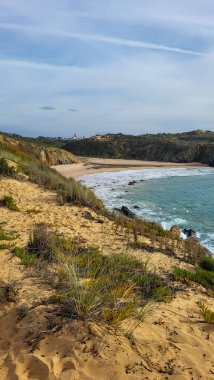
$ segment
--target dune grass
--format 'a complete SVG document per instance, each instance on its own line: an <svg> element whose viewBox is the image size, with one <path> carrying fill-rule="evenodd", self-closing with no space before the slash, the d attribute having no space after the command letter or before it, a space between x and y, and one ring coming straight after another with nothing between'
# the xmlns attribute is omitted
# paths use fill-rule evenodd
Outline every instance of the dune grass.
<svg viewBox="0 0 214 380"><path fill-rule="evenodd" d="M190 271L176 267L173 272L173 274L174 278L180 281L184 282L188 284L197 283L208 289L214 290L214 272L208 271L199 267L196 267L195 271Z"/></svg>
<svg viewBox="0 0 214 380"><path fill-rule="evenodd" d="M50 297L49 302L59 304L62 315L71 318L99 320L115 325L119 325L125 320L131 321L130 326L143 320L149 304L155 300L162 301L169 299L169 291L162 279L148 269L147 264L141 262L128 254L115 254L103 255L100 251L98 247L89 247L80 239L65 239L52 232L43 223L35 226L30 236L29 242L25 250L15 250L15 253L21 258L23 265L28 265L28 254L29 256L29 265L34 264L33 257L44 262L43 267L49 266L53 269L47 269L55 293Z"/></svg>
<svg viewBox="0 0 214 380"><path fill-rule="evenodd" d="M103 210L104 208L102 201L97 198L94 193L80 182L75 180L71 178L67 179L61 175L55 170L51 168L44 164L30 163L28 166L28 176L33 182L43 186L46 188L54 190L58 193L61 203L74 203L84 205L96 210Z"/></svg>
<svg viewBox="0 0 214 380"><path fill-rule="evenodd" d="M198 306L201 311L204 318L204 320L206 323L210 323L214 324L214 311L210 310L203 302L198 302Z"/></svg>

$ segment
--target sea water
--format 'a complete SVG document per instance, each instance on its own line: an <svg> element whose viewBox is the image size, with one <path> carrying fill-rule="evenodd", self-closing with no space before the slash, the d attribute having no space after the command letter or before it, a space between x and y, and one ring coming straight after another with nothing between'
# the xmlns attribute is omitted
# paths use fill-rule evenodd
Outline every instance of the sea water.
<svg viewBox="0 0 214 380"><path fill-rule="evenodd" d="M148 220L157 222L166 229L170 229L171 225L177 225L182 228L190 228L196 231L197 237L201 242L205 246L214 254L214 168L199 168L193 169L189 168L175 169L162 168L160 169L149 169L97 174L82 176L81 179L88 187L92 188L98 197L102 199L107 208L111 209L115 208L119 208L124 205L128 207L140 217ZM133 186L128 185L130 181L137 181Z"/></svg>

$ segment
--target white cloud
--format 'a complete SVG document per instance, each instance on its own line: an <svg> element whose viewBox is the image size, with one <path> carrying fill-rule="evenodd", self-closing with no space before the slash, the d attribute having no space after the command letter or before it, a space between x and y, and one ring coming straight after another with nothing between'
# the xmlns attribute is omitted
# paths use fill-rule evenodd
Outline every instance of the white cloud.
<svg viewBox="0 0 214 380"><path fill-rule="evenodd" d="M9 36L9 45L6 40L0 54L0 128L16 126L37 134L62 135L70 135L75 132L86 135L104 131L135 133L182 130L201 128L214 129L214 119L213 110L214 100L213 87L214 43L205 37L214 32L214 2L210 0L132 0L111 0L107 2L103 0L39 0L35 1L17 0L1 0L0 9L0 32L4 36ZM43 112L39 109L42 105L50 105L57 108L52 112ZM204 44L197 42L203 33ZM148 28L146 39L141 30ZM67 112L72 107L79 112ZM43 52L40 51L40 43L43 44ZM34 49L34 41L39 50ZM59 44L62 49L58 52Z"/></svg>
<svg viewBox="0 0 214 380"><path fill-rule="evenodd" d="M183 49L179 47L172 47L164 45L141 41L107 36L98 34L86 34L56 30L49 30L42 28L37 28L29 26L25 26L14 24L0 23L0 29L19 30L36 34L55 36L59 37L70 38L85 41L93 41L104 44L109 44L129 47L132 48L137 48L155 50L160 50L173 53L187 54L196 55L203 55L203 53L191 50Z"/></svg>
<svg viewBox="0 0 214 380"><path fill-rule="evenodd" d="M19 125L30 126L38 131L38 134L44 133L44 125L46 134L71 134L74 130L81 134L87 135L97 131L108 130L135 133L151 132L167 130L186 130L202 127L213 129L214 122L213 107L214 102L212 85L214 78L213 69L214 59L212 54L207 57L200 57L195 60L188 58L181 64L172 56L168 56L157 52L130 59L124 59L101 67L99 66L79 70L38 70L34 67L28 67L14 66L12 72L7 65L1 67L1 87L0 94L5 103L1 111L1 119L7 126L15 122L11 115L15 115L15 120L19 120ZM46 113L41 117L41 111L37 108L42 104L53 104L57 108L54 113ZM68 113L67 110L71 104L78 109L78 113Z"/></svg>

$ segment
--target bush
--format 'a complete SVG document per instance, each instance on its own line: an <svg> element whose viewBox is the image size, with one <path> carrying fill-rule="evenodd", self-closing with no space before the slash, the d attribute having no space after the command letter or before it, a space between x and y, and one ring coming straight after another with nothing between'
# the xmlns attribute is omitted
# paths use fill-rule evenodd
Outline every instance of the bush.
<svg viewBox="0 0 214 380"><path fill-rule="evenodd" d="M15 255L21 259L21 264L27 267L33 266L35 264L36 260L35 255L33 254L28 253L25 249L17 247L15 247L13 251Z"/></svg>
<svg viewBox="0 0 214 380"><path fill-rule="evenodd" d="M200 261L199 266L203 269L209 271L214 272L214 258L210 257L205 257Z"/></svg>
<svg viewBox="0 0 214 380"><path fill-rule="evenodd" d="M12 196L4 196L2 200L1 199L1 204L9 209L9 210L14 211L20 211L16 203L16 202Z"/></svg>
<svg viewBox="0 0 214 380"><path fill-rule="evenodd" d="M3 158L0 158L0 175L12 177L15 175L15 171L14 168L10 167L7 162L5 158L1 157Z"/></svg>

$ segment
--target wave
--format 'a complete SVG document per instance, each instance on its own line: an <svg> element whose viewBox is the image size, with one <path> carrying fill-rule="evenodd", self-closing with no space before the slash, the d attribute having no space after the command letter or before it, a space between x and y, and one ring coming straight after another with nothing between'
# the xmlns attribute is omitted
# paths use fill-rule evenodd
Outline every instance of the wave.
<svg viewBox="0 0 214 380"><path fill-rule="evenodd" d="M155 201L145 201L143 192L152 190L157 185L156 181L153 186L153 180L175 177L184 177L214 175L214 168L159 168L157 169L129 170L127 171L92 174L80 177L87 187L93 188L97 196L102 199L107 208L111 209L125 205L134 211L141 218L157 222L165 229L170 229L172 225L177 225L183 228L192 228L192 224L196 227L194 219L191 219L191 215L192 209L189 204L183 206L182 211L176 203L167 208L167 210ZM214 252L214 235L207 232L203 226L202 230L197 231L197 237L210 251ZM128 185L132 180L137 182L135 186ZM161 190L165 191L165 181ZM137 205L141 209L136 209ZM169 201L166 197L166 203ZM144 185L142 183L146 181ZM162 183L158 181L158 184Z"/></svg>

